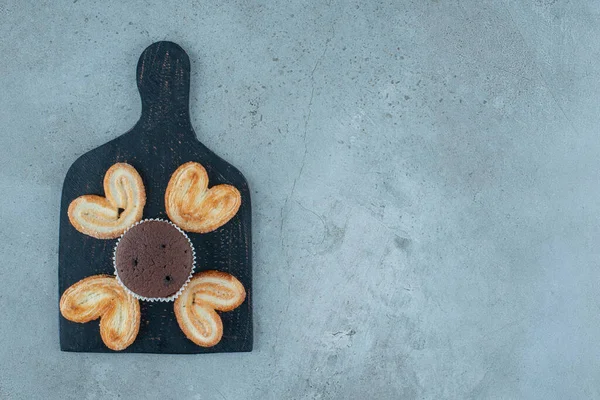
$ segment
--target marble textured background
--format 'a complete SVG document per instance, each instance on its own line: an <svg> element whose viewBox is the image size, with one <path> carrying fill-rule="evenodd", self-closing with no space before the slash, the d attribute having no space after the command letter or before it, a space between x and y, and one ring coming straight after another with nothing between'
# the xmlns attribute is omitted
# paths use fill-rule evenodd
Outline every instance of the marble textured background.
<svg viewBox="0 0 600 400"><path fill-rule="evenodd" d="M12 399L113 399L567 399L600 398L600 220L600 111L600 2L589 0L248 1L141 1L121 2L7 0L0 4L0 221L0 279L0 397ZM62 181L70 164L80 155L128 130L139 117L140 105L135 82L135 65L142 50L153 41L175 40L187 50L192 60L192 117L199 139L245 173L253 191L255 351L248 354L175 356L60 353L58 345L57 288L58 211Z"/></svg>

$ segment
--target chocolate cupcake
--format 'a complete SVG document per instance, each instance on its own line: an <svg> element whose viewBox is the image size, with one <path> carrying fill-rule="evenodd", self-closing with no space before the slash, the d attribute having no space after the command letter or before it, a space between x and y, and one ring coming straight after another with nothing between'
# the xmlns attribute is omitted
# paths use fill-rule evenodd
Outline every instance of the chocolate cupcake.
<svg viewBox="0 0 600 400"><path fill-rule="evenodd" d="M149 301L172 301L180 294L191 278L195 265L195 253L191 242L185 233L171 222L157 219L147 219L139 222L131 227L121 236L115 248L114 257L115 274L119 282L134 296L139 299Z"/></svg>

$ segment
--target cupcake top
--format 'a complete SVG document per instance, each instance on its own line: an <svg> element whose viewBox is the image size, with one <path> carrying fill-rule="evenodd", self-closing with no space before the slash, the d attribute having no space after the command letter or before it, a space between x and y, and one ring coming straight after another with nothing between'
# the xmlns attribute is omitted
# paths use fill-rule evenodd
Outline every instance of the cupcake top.
<svg viewBox="0 0 600 400"><path fill-rule="evenodd" d="M176 227L167 221L153 220L144 220L127 230L118 243L115 252L115 267L117 275L124 286L139 297L149 299L164 299L175 295L186 283L190 278L194 265L194 254L192 246L186 235Z"/></svg>

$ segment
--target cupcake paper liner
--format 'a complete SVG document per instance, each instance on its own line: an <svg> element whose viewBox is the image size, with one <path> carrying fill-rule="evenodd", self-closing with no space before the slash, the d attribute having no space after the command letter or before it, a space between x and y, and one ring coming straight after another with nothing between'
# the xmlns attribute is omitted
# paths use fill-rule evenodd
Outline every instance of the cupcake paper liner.
<svg viewBox="0 0 600 400"><path fill-rule="evenodd" d="M170 302L175 300L184 290L189 283L194 273L196 262L195 249L191 241L188 236L183 230L173 223L171 221L158 218L150 218L141 220L130 226L118 239L113 252L113 260L114 274L118 282L126 291L128 293L139 300L154 302L160 301L161 302ZM189 275L186 281L176 293L168 297L149 298L140 295L130 290L121 280L118 274L116 263L116 254L117 248L122 238L129 230L138 225L150 221L166 222L176 228L186 239L191 247L193 260L192 261L192 267Z"/></svg>

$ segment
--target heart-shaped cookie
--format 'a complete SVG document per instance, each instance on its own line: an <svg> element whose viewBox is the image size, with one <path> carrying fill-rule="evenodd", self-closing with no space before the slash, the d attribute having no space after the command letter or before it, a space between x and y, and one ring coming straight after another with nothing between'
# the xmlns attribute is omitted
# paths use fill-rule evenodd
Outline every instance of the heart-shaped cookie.
<svg viewBox="0 0 600 400"><path fill-rule="evenodd" d="M129 227L141 219L146 199L145 189L140 175L131 165L124 163L116 163L108 169L105 175L103 184L106 197L91 195L80 196L71 202L68 209L68 214L71 224L81 233L100 239L113 239L118 237Z"/></svg>
<svg viewBox="0 0 600 400"><path fill-rule="evenodd" d="M122 350L128 347L136 339L139 329L141 315L139 301L125 291L114 276L102 275L95 275L84 279L69 287L62 295L60 301L60 311L65 318L73 322L84 323L100 318L100 331L101 337L106 346L113 350Z"/></svg>
<svg viewBox="0 0 600 400"><path fill-rule="evenodd" d="M227 273L216 271L203 271L193 277L184 291L176 300L174 306L175 314L179 325L186 337L199 346L206 347L211 347L219 343L223 334L222 320L215 310L222 311L231 311L244 302L246 295L245 289L239 280Z"/></svg>
<svg viewBox="0 0 600 400"><path fill-rule="evenodd" d="M171 221L185 230L198 233L205 233L210 232L222 226L235 216L241 204L241 196L239 191L231 185L221 184L208 189L209 180L206 170L201 164L194 162L189 162L182 165L173 173L167 187L165 195L165 205L166 211Z"/></svg>

